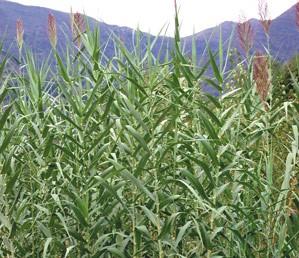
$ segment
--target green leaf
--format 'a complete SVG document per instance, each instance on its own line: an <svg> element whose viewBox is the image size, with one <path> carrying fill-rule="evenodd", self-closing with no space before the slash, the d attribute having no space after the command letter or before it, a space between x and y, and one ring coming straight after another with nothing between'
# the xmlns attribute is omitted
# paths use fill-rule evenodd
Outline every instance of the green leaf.
<svg viewBox="0 0 299 258"><path fill-rule="evenodd" d="M144 149L145 151L150 152L150 151L142 135L131 126L129 125L126 126L126 127L128 131L139 143Z"/></svg>
<svg viewBox="0 0 299 258"><path fill-rule="evenodd" d="M45 241L43 252L43 256L41 257L46 258L47 256L47 254L48 248L52 240L52 238L47 238L46 243Z"/></svg>
<svg viewBox="0 0 299 258"><path fill-rule="evenodd" d="M15 133L17 126L18 125L16 125L12 127L6 136L5 136L3 141L1 145L0 146L0 154L3 153L8 146L11 140L15 134Z"/></svg>
<svg viewBox="0 0 299 258"><path fill-rule="evenodd" d="M182 240L186 233L186 232L191 225L192 223L192 221L188 221L184 226L180 228L179 232L176 238L175 244L175 248L177 248L179 244Z"/></svg>
<svg viewBox="0 0 299 258"><path fill-rule="evenodd" d="M4 127L6 121L11 111L12 107L13 106L9 106L4 112L5 113L1 116L0 123L0 129L1 131Z"/></svg>
<svg viewBox="0 0 299 258"><path fill-rule="evenodd" d="M130 181L131 182L140 190L147 195L150 199L155 200L155 199L153 195L145 186L142 182L133 175L127 171L126 170L121 172L121 176L125 179Z"/></svg>
<svg viewBox="0 0 299 258"><path fill-rule="evenodd" d="M158 218L153 212L146 207L144 206L140 206L141 208L144 212L146 216L157 229L159 227L159 223Z"/></svg>
<svg viewBox="0 0 299 258"><path fill-rule="evenodd" d="M12 225L8 217L4 215L4 214L0 212L0 220L1 224L5 226L10 232L12 228Z"/></svg>
<svg viewBox="0 0 299 258"><path fill-rule="evenodd" d="M217 65L213 54L210 48L209 50L209 55L210 63L212 67L214 74L218 82L221 84L223 83L223 79L220 73Z"/></svg>
<svg viewBox="0 0 299 258"><path fill-rule="evenodd" d="M126 258L122 251L115 247L107 247L107 251L109 252L114 256L112 257L117 257Z"/></svg>
<svg viewBox="0 0 299 258"><path fill-rule="evenodd" d="M183 170L182 175L186 176L188 180L195 188L200 195L210 203L212 203L212 202L208 196L207 195L205 190L201 184L198 178L197 178L189 172L188 171L184 171Z"/></svg>

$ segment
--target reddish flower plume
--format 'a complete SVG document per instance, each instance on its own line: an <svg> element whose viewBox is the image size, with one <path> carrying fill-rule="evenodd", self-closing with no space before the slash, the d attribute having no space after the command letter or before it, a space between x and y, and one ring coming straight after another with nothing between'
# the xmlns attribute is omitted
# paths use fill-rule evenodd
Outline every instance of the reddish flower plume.
<svg viewBox="0 0 299 258"><path fill-rule="evenodd" d="M259 0L258 5L258 12L260 19L261 24L266 34L269 35L269 32L272 21L269 16L269 13L267 0Z"/></svg>
<svg viewBox="0 0 299 258"><path fill-rule="evenodd" d="M56 20L54 15L50 13L48 16L48 32L49 40L53 48L55 48L57 43L57 33Z"/></svg>
<svg viewBox="0 0 299 258"><path fill-rule="evenodd" d="M296 23L298 30L299 28L299 1L297 1L295 8L296 6Z"/></svg>
<svg viewBox="0 0 299 258"><path fill-rule="evenodd" d="M23 45L23 41L24 31L23 21L20 19L19 18L16 22L16 35L18 47L21 49Z"/></svg>
<svg viewBox="0 0 299 258"><path fill-rule="evenodd" d="M253 62L253 78L256 84L256 86L257 92L259 96L265 107L266 109L267 107L267 102L266 102L270 86L269 65L267 56L258 52L257 52L254 57Z"/></svg>
<svg viewBox="0 0 299 258"><path fill-rule="evenodd" d="M81 45L80 38L81 34L84 32L85 28L84 16L81 14L77 12L74 14L72 14L72 21L71 23L72 27L72 31L73 37L79 47L80 43Z"/></svg>
<svg viewBox="0 0 299 258"><path fill-rule="evenodd" d="M174 0L174 5L176 11L177 9L177 2L178 1Z"/></svg>
<svg viewBox="0 0 299 258"><path fill-rule="evenodd" d="M241 48L246 52L244 53L248 54L253 45L253 40L254 36L253 29L249 20L247 20L245 16L240 16L239 22L237 26L237 29L239 41Z"/></svg>

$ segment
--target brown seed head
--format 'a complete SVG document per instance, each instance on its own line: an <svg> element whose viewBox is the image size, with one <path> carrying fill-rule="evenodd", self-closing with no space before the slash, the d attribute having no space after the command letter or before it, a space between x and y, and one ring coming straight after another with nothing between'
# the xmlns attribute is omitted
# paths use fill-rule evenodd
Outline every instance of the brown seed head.
<svg viewBox="0 0 299 258"><path fill-rule="evenodd" d="M269 32L272 21L269 16L269 12L267 0L259 0L258 5L258 13L260 18L260 22L263 28L265 33L268 35L269 35Z"/></svg>
<svg viewBox="0 0 299 258"><path fill-rule="evenodd" d="M48 16L48 32L49 40L53 48L55 48L57 44L57 33L56 20L54 15L50 13Z"/></svg>
<svg viewBox="0 0 299 258"><path fill-rule="evenodd" d="M23 22L20 18L16 21L16 34L17 42L19 49L21 49L23 45L24 28Z"/></svg>
<svg viewBox="0 0 299 258"><path fill-rule="evenodd" d="M76 42L79 47L81 43L80 38L81 34L84 32L85 28L84 16L81 14L77 12L74 14L72 14L72 19L71 23L73 38Z"/></svg>
<svg viewBox="0 0 299 258"><path fill-rule="evenodd" d="M267 108L267 98L270 87L270 79L269 72L268 57L263 54L259 52L257 52L254 57L253 62L253 78L256 84L256 89L260 99L266 108Z"/></svg>
<svg viewBox="0 0 299 258"><path fill-rule="evenodd" d="M239 17L239 21L237 27L238 36L240 45L243 50L244 50L246 54L248 54L253 45L253 41L254 35L252 27L250 21L246 19L246 18L244 15Z"/></svg>
<svg viewBox="0 0 299 258"><path fill-rule="evenodd" d="M298 0L295 7L296 9L296 23L298 30L299 28L299 2Z"/></svg>

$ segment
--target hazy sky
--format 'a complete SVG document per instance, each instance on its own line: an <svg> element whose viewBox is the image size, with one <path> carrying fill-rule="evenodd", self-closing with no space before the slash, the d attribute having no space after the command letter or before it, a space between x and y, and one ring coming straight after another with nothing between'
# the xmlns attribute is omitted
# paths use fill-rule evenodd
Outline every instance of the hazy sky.
<svg viewBox="0 0 299 258"><path fill-rule="evenodd" d="M72 6L73 11L84 11L86 14L106 23L126 26L135 28L139 25L140 29L146 32L150 32L154 34L158 33L163 26L169 24L168 34L173 35L173 20L174 10L173 6L174 0L15 0L12 2L17 2L29 5L43 6L54 9L68 12ZM180 18L182 23L181 32L182 36L192 34L193 30L197 32L203 29L214 26L226 20L237 20L241 12L248 17L257 17L257 10L258 0L177 0L180 10ZM274 18L295 4L298 0L268 0L271 18Z"/></svg>

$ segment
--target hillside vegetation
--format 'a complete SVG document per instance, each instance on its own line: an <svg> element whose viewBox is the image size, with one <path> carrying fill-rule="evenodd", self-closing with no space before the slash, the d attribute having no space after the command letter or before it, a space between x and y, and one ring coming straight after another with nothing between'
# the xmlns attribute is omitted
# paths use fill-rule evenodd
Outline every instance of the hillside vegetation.
<svg viewBox="0 0 299 258"><path fill-rule="evenodd" d="M128 51L121 40L114 38L115 58L105 59L99 46L97 29L82 32L79 15L73 17L74 42L69 42L65 55L59 55L56 49L57 40L55 19L49 15L49 34L55 65L48 65L46 59L42 66L37 65L34 57L22 42L22 23L18 23L19 56L17 69L13 71L5 69L10 58L1 60L0 120L0 257L7 257L175 257L299 257L298 151L299 141L299 91L296 68L284 70L289 74L287 87L293 88L282 96L283 80L273 81L271 58L261 54L247 57L229 71L229 57L225 55L220 41L217 53L212 53L206 45L209 62L203 63L196 59L196 48L194 42L192 58L186 58L181 48L177 17L173 52L165 54L163 63L151 53L155 42L149 42L146 51L140 50L138 32L134 40L134 51ZM205 69L212 69L214 76L208 79ZM204 91L208 87L214 89L218 96Z"/></svg>

